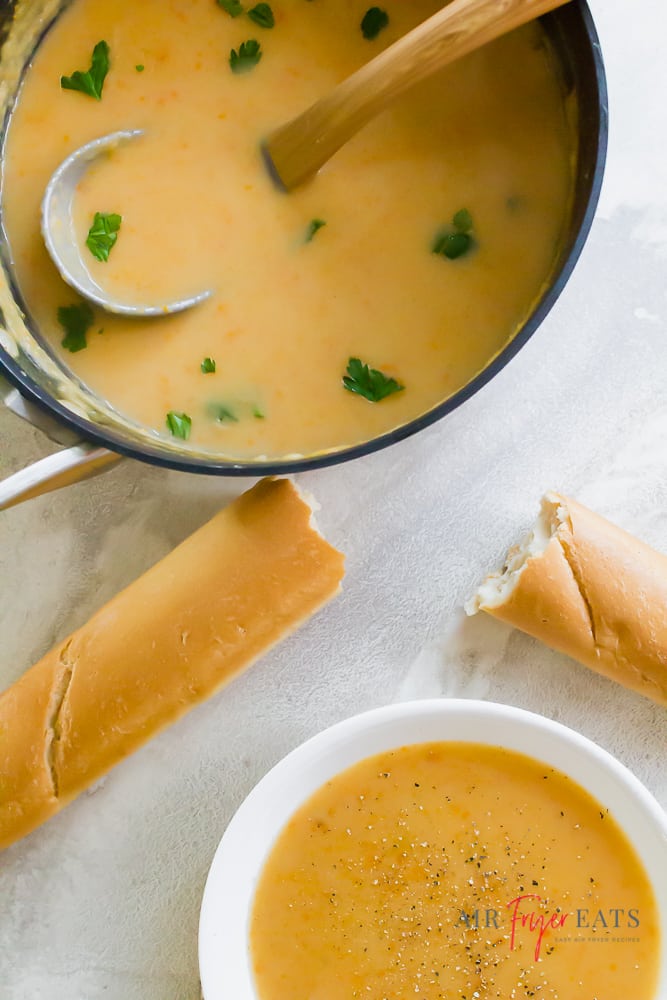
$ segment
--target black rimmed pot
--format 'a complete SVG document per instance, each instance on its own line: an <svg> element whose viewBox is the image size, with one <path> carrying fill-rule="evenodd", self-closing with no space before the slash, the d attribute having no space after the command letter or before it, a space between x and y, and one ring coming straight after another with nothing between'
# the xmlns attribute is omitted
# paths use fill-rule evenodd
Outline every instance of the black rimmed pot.
<svg viewBox="0 0 667 1000"><path fill-rule="evenodd" d="M608 118L606 81L600 45L590 11L584 0L573 1L540 19L559 57L565 89L576 100L578 145L576 163L574 195L567 231L549 284L529 317L512 339L487 367L456 393L419 417L364 443L321 454L264 461L236 460L189 454L185 448L180 452L156 439L152 442L110 426L98 424L73 412L61 403L50 390L49 382L28 359L14 358L0 345L0 373L17 388L26 401L73 433L75 437L122 455L163 467L195 473L231 476L248 476L289 473L322 467L357 458L404 439L442 418L466 401L500 371L528 340L544 319L563 289L578 259L590 229L600 193L607 148ZM20 309L22 305L18 290L13 282L7 245L3 238L0 250L1 262ZM0 41L8 34L16 3L9 0L0 11Z"/></svg>

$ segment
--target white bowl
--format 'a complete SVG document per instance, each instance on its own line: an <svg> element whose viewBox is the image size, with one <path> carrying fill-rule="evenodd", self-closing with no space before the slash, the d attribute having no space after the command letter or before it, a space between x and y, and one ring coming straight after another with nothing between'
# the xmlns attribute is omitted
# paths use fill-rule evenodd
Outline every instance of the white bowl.
<svg viewBox="0 0 667 1000"><path fill-rule="evenodd" d="M263 778L245 800L229 824L216 853L205 888L200 921L199 958L204 1000L257 1000L250 959L248 931L256 884L277 836L291 815L327 780L366 757L409 744L448 740L489 744L520 752L554 767L574 779L611 812L640 856L655 892L663 932L659 983L655 998L642 997L635 1000L667 1000L667 815L634 775L596 744L561 724L517 708L473 700L428 700L393 705L361 714L329 728L292 751Z"/></svg>

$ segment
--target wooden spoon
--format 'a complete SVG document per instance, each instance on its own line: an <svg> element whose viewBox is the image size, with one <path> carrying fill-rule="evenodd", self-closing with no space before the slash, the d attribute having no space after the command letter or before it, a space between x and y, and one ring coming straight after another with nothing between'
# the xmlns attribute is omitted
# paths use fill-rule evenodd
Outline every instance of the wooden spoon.
<svg viewBox="0 0 667 1000"><path fill-rule="evenodd" d="M503 34L564 4L570 0L453 0L448 5L389 47L297 117L271 134L263 146L263 153L271 175L280 187L288 192L308 180L362 127L411 87L448 64Z"/></svg>

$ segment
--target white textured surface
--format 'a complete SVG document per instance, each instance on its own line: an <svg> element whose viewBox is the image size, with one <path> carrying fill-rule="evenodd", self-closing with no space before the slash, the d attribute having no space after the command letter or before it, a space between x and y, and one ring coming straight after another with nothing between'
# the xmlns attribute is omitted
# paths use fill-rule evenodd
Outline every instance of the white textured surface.
<svg viewBox="0 0 667 1000"><path fill-rule="evenodd" d="M373 457L299 478L321 503L320 527L349 555L344 596L232 686L114 771L99 788L0 858L0 1000L197 1000L196 945L198 906L208 865L225 824L250 787L287 750L322 727L359 710L413 696L452 695L488 698L530 708L571 725L613 752L667 805L667 718L664 711L491 620L462 618L461 603L534 518L542 491L551 487L568 492L667 552L667 107L667 68L660 42L667 34L667 13L658 0L634 0L630 19L627 0L593 0L609 74L611 118L610 157L601 208L580 263L552 314L515 360L475 398L432 430ZM2 574L0 685L8 684L40 654L203 521L246 484L190 477L126 463L98 479L0 515L0 566ZM40 435L4 411L0 416L0 473L7 474L50 450Z"/></svg>

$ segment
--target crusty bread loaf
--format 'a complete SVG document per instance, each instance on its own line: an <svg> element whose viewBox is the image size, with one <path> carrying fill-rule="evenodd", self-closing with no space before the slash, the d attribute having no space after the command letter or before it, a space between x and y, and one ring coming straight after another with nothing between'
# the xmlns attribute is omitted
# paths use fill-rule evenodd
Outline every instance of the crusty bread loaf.
<svg viewBox="0 0 667 1000"><path fill-rule="evenodd" d="M311 526L312 509L288 480L267 479L244 494L101 609L84 626L65 639L0 696L0 849L5 847L53 815L127 755L212 693L300 624L340 589L344 558Z"/></svg>
<svg viewBox="0 0 667 1000"><path fill-rule="evenodd" d="M541 517L529 538L508 553L504 571L488 576L466 608L468 614L484 611L524 631L600 673L652 699L667 706L667 558L573 500L551 492L543 499Z"/></svg>

